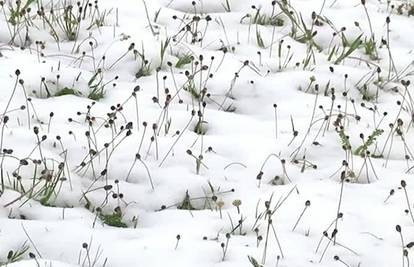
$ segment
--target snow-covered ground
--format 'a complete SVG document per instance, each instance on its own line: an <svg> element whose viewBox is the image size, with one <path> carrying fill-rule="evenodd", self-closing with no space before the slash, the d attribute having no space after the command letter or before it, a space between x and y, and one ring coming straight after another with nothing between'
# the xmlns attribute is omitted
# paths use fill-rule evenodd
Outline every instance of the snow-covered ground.
<svg viewBox="0 0 414 267"><path fill-rule="evenodd" d="M78 1L62 0L4 0L0 5L0 266L155 266L257 266L296 267L315 266L382 267L411 266L414 235L414 86L409 83L414 75L414 2L391 0L124 0Z"/></svg>

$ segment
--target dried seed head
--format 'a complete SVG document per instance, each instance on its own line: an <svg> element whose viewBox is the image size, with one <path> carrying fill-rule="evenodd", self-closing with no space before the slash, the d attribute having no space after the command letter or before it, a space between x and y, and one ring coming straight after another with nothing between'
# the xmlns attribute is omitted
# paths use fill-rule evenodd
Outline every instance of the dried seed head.
<svg viewBox="0 0 414 267"><path fill-rule="evenodd" d="M400 225L396 225L395 229L396 229L397 232L401 233L401 226Z"/></svg>
<svg viewBox="0 0 414 267"><path fill-rule="evenodd" d="M338 231L337 229L334 229L331 235L331 238L333 238L337 235Z"/></svg>
<svg viewBox="0 0 414 267"><path fill-rule="evenodd" d="M232 204L233 205L236 207L238 207L242 204L241 200L237 199L233 201Z"/></svg>
<svg viewBox="0 0 414 267"><path fill-rule="evenodd" d="M113 188L112 185L106 185L103 187L105 191L108 191L112 189Z"/></svg>

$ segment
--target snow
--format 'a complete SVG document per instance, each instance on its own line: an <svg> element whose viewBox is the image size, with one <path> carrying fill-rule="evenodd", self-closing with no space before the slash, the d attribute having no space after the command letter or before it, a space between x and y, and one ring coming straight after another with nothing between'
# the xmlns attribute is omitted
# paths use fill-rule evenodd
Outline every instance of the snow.
<svg viewBox="0 0 414 267"><path fill-rule="evenodd" d="M279 5L266 0L227 0L232 11L226 12L226 0L140 0L100 0L81 23L76 40L69 41L60 27L55 23L58 41L50 28L36 13L40 3L48 13L52 8L58 13L71 2L76 10L76 1L42 0L32 2L31 21L21 24L14 42L10 41L11 22L7 19L16 3L6 0L0 12L0 175L0 263L9 266L152 266L254 266L248 257L253 257L260 266L296 267L317 266L406 267L413 258L409 243L414 239L413 196L414 189L413 84L403 85L414 76L414 19L406 13L399 14L397 8L414 2L367 0L365 6L358 0L288 0L310 30L313 11L326 21L311 27L317 33L313 39L320 49L314 46L309 54L309 43L296 41L288 17L282 14L284 26L260 25L250 23L257 11L268 16L281 13ZM365 43L371 39L371 23L379 58L370 57L361 46L344 59L334 63L343 51L341 34L351 43L361 35ZM383 130L367 148L371 156L364 157L354 152L377 129ZM180 31L186 23L203 39L192 43L190 34ZM341 125L353 149L344 151L339 134ZM92 100L90 93L94 85L103 86L103 98ZM120 217L119 227L107 225L103 215ZM179 68L175 64L186 55L193 55L194 61ZM90 18L92 10L105 17L103 25L92 25L97 17ZM19 252L25 252L14 262L8 262L8 251ZM137 73L143 65L149 76L137 77ZM196 92L189 92L189 78L193 78ZM199 111L202 115L202 131L197 133ZM200 103L196 97L204 87L207 91ZM191 210L183 208L186 196L190 198ZM328 59L333 46L338 46L337 54ZM264 44L261 48L257 36L259 31ZM58 95L70 88L74 94ZM308 65L303 64L309 55L313 55ZM341 172L349 177L341 181ZM336 226L337 235L330 239ZM202 19L194 23L194 15ZM339 32L333 37L333 27ZM401 226L401 235L395 228Z"/></svg>

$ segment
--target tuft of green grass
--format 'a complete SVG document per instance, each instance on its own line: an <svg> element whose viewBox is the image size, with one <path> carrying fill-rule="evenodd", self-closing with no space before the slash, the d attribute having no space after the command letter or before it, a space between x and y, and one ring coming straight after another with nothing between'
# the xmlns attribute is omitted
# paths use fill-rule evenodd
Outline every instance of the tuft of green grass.
<svg viewBox="0 0 414 267"><path fill-rule="evenodd" d="M121 228L127 228L127 226L122 220L122 214L119 212L115 212L112 214L100 214L100 216L99 216L103 223L110 226Z"/></svg>
<svg viewBox="0 0 414 267"><path fill-rule="evenodd" d="M198 91L197 90L195 83L193 79L190 79L182 89L190 93L195 99L199 99L200 97L200 95Z"/></svg>
<svg viewBox="0 0 414 267"><path fill-rule="evenodd" d="M366 155L369 148L371 146L376 142L376 139L384 133L384 130L376 128L368 137L367 140L364 141L362 145L358 146L352 153L355 155L363 157ZM352 147L349 141L349 136L345 134L344 128L340 127L340 128L336 130L339 136L342 147L345 150L352 151ZM377 155L371 154L371 157L376 158L380 158L383 156L381 155Z"/></svg>
<svg viewBox="0 0 414 267"><path fill-rule="evenodd" d="M62 15L57 17L57 24L61 29L68 41L73 41L77 40L77 38L80 26L81 17L81 13L76 14L73 12L74 8L72 5L68 5L63 8L63 12Z"/></svg>
<svg viewBox="0 0 414 267"><path fill-rule="evenodd" d="M177 58L179 59L175 65L176 68L181 68L188 64L190 64L193 60L194 59L192 55L188 54L184 54L186 55L180 56Z"/></svg>
<svg viewBox="0 0 414 267"><path fill-rule="evenodd" d="M8 20L9 23L11 23L11 25L16 26L18 25L21 17L24 17L24 13L30 5L36 1L37 0L27 0L25 4L22 5L22 1L16 1L16 5L15 9L11 4L10 7L10 16Z"/></svg>
<svg viewBox="0 0 414 267"><path fill-rule="evenodd" d="M207 132L207 126L206 128L205 124L209 123L203 120L199 120L196 125L194 129L194 132L200 135L205 135Z"/></svg>
<svg viewBox="0 0 414 267"><path fill-rule="evenodd" d="M0 266L6 265L17 262L24 259L25 255L29 249L29 247L25 241L18 249L14 251L12 250L9 251L7 255L6 260L5 262L0 261Z"/></svg>
<svg viewBox="0 0 414 267"><path fill-rule="evenodd" d="M72 88L70 88L66 87L56 92L54 95L56 97L67 95L73 95L78 96L82 95L81 92L76 89Z"/></svg>
<svg viewBox="0 0 414 267"><path fill-rule="evenodd" d="M52 205L51 202L53 196L57 196L59 192L58 192L57 188L59 183L60 181L60 183L66 180L66 179L62 177L63 178L56 177L51 181L47 183L44 187L42 194L43 195L40 200L40 203L44 206L50 206Z"/></svg>
<svg viewBox="0 0 414 267"><path fill-rule="evenodd" d="M89 99L97 101L105 97L105 85L103 81L102 69L98 69L97 71L91 78L88 82L88 86L90 90L88 97Z"/></svg>
<svg viewBox="0 0 414 267"><path fill-rule="evenodd" d="M135 75L136 78L138 79L142 77L150 76L151 74L151 63L146 59L144 46L142 45L141 51L135 50L134 51L134 55L136 59L140 59L140 63L141 62L138 70Z"/></svg>
<svg viewBox="0 0 414 267"><path fill-rule="evenodd" d="M192 205L191 203L190 196L188 192L187 190L184 198L180 205L177 206L178 209L187 210L196 210Z"/></svg>
<svg viewBox="0 0 414 267"><path fill-rule="evenodd" d="M384 130L380 129L375 129L364 143L355 150L354 153L355 155L364 156L368 150L368 148L372 145L373 145L377 138L377 137L381 136L384 132Z"/></svg>
<svg viewBox="0 0 414 267"><path fill-rule="evenodd" d="M341 127L337 132L339 136L341 143L343 149L346 150L351 150L352 147L349 141L349 136L346 135L344 129Z"/></svg>
<svg viewBox="0 0 414 267"><path fill-rule="evenodd" d="M93 91L88 94L88 98L95 101L99 101L99 100L104 98L105 94L103 90L98 90L100 91Z"/></svg>
<svg viewBox="0 0 414 267"><path fill-rule="evenodd" d="M362 41L362 45L364 49L365 54L369 56L370 58L374 60L377 59L376 52L376 46L372 39L365 39L363 43Z"/></svg>
<svg viewBox="0 0 414 267"><path fill-rule="evenodd" d="M136 78L138 79L142 77L150 76L151 74L151 68L149 63L147 64L142 64L141 66L135 75Z"/></svg>
<svg viewBox="0 0 414 267"><path fill-rule="evenodd" d="M340 55L334 62L335 65L339 64L348 57L355 51L360 47L361 43L362 34L361 34L351 43L348 46L347 42L344 42L343 40L343 49Z"/></svg>
<svg viewBox="0 0 414 267"><path fill-rule="evenodd" d="M359 88L359 90L362 95L362 99L365 101L372 101L374 100L376 96L371 92L369 91L368 86L367 84L363 84L362 88Z"/></svg>
<svg viewBox="0 0 414 267"><path fill-rule="evenodd" d="M260 265L257 260L253 257L252 256L248 256L248 259L252 266L255 267L261 267L264 265Z"/></svg>
<svg viewBox="0 0 414 267"><path fill-rule="evenodd" d="M256 27L256 37L257 45L261 48L265 48L265 45L262 37L260 32Z"/></svg>
<svg viewBox="0 0 414 267"><path fill-rule="evenodd" d="M162 67L166 54L168 48L171 40L171 38L170 37L165 40L166 41L161 41L160 50L160 66L158 67Z"/></svg>
<svg viewBox="0 0 414 267"><path fill-rule="evenodd" d="M264 26L277 26L279 27L284 26L284 20L279 17L279 15L272 15L270 16L266 14L261 14L260 11L261 11L260 8L258 8L253 16L251 16L252 18L252 23Z"/></svg>

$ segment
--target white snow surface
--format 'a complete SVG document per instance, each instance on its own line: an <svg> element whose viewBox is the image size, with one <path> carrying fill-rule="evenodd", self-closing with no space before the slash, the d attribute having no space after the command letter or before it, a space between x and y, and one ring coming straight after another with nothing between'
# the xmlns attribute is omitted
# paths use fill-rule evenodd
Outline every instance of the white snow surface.
<svg viewBox="0 0 414 267"><path fill-rule="evenodd" d="M13 42L9 41L12 24L6 19L15 3L6 0L0 16L0 152L2 185L0 199L0 263L15 267L38 266L137 266L141 267L188 266L254 266L248 257L253 257L260 266L296 267L317 266L388 267L409 266L413 253L408 245L414 238L414 221L411 214L414 198L414 112L413 85L402 85L414 76L414 17L398 13L397 6L411 1L366 0L365 9L360 0L290 0L290 6L300 13L304 24L311 28L313 11L326 20L310 29L317 32L313 39L320 49L314 47L309 66L304 64L309 53L309 44L291 37L291 23L286 15L280 15L284 22L282 26L258 25L251 22L257 10L268 16L281 13L279 5L267 0L228 0L231 10L226 10L226 0L145 0L99 0L99 13L107 12L103 25L90 27L89 19L82 20L76 42L68 40L60 28L56 29L60 42L55 41L50 28L35 13L41 1L46 12L77 1L42 0L31 3L33 20L27 38L25 25ZM369 58L362 46L342 61L334 63L342 50L341 33L351 42L361 36L366 42L373 35L378 49L378 58ZM96 73L105 85L103 98L94 101L87 97L91 89L89 82ZM371 157L356 156L355 151L377 128L384 131L368 147ZM117 214L126 227L117 227L106 224L102 215ZM338 115L352 148L346 152L339 136ZM150 75L137 78L136 74L144 62L137 54L144 53ZM23 246L28 248L17 261L7 264L9 251L19 251ZM342 181L343 161L347 162L354 175ZM184 55L193 55L193 62L177 68L176 64ZM56 176L61 175L46 201L43 186L50 186ZM192 42L190 33L184 33L186 24L203 39ZM77 95L54 96L65 88L77 90ZM180 209L187 195L193 210ZM199 111L202 115L202 133L196 133ZM194 79L195 93L187 90L189 77ZM200 104L197 98L204 87L208 91ZM328 59L334 45L339 47L334 59ZM162 58L160 49L166 42L168 46ZM198 172L196 166L200 154L202 158ZM259 44L257 34L261 35L264 45ZM173 99L165 105L168 93ZM195 24L193 16L198 16L201 20ZM265 208L271 213L271 225ZM336 226L337 235L330 239ZM401 226L401 235L395 228Z"/></svg>

